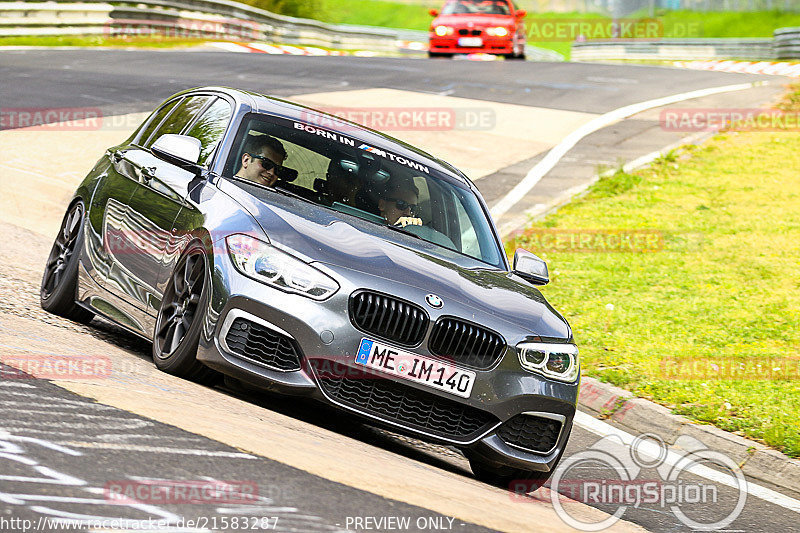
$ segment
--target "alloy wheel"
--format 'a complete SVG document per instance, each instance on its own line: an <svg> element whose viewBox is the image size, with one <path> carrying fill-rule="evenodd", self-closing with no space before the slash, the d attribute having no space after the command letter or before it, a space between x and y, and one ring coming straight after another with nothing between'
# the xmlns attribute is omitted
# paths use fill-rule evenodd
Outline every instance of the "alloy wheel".
<svg viewBox="0 0 800 533"><path fill-rule="evenodd" d="M43 282L41 288L41 296L43 300L49 298L62 281L68 264L76 250L76 246L83 216L83 207L82 203L77 203L68 213L63 222L46 264Z"/></svg>
<svg viewBox="0 0 800 533"><path fill-rule="evenodd" d="M205 267L202 255L198 253L194 253L187 256L173 273L169 288L165 294L159 314L157 330L155 338L157 345L156 354L161 358L166 358L173 354L187 334L197 314L205 280Z"/></svg>

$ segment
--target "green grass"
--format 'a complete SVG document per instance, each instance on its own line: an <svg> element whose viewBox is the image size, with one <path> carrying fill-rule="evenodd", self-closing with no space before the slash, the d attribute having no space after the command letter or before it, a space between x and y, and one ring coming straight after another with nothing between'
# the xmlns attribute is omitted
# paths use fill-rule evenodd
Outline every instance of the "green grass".
<svg viewBox="0 0 800 533"><path fill-rule="evenodd" d="M552 304L569 319L581 349L584 374L621 386L692 418L763 441L791 456L800 457L800 380L671 379L661 365L674 356L748 364L754 358L796 358L800 356L800 180L800 136L795 132L725 134L698 148L687 147L656 162L650 169L603 178L585 195L531 228L657 230L664 235L664 248L654 253L543 252L553 274L553 282L542 290ZM532 236L523 236L507 244L510 253L519 245L539 254Z"/></svg>
<svg viewBox="0 0 800 533"><path fill-rule="evenodd" d="M800 82L797 82L790 85L789 89L782 99L776 107L786 112L800 112Z"/></svg>
<svg viewBox="0 0 800 533"><path fill-rule="evenodd" d="M684 27L700 33L689 37L771 37L774 29L779 27L800 26L800 13L790 13L778 11L750 12L706 12L657 10L655 17L663 22L666 37L681 37ZM317 0L319 10L313 17L326 22L378 26L423 30L427 30L432 19L427 12L429 5L375 0ZM543 18L561 18L568 19L603 18L598 14L573 12L569 13L535 12L529 10L528 20ZM642 12L625 18L647 17L647 12Z"/></svg>
<svg viewBox="0 0 800 533"><path fill-rule="evenodd" d="M704 38L745 37L771 37L775 27L800 26L800 13L786 13L778 11L741 13L733 12L720 12L664 11L656 12L656 18L663 23L664 37L700 37ZM319 0L319 12L312 16L326 22L390 27L420 30L428 30L432 19L428 14L429 5L403 3L378 0ZM567 13L529 12L528 21L545 18L581 19L602 17L596 14L575 12ZM568 59L570 55L571 42L530 42L532 45L557 51ZM637 16L647 17L646 11ZM626 18L637 18L636 14Z"/></svg>
<svg viewBox="0 0 800 533"><path fill-rule="evenodd" d="M377 0L319 0L319 13L314 18L336 24L349 24L411 29L427 31L433 18L428 14L429 6Z"/></svg>
<svg viewBox="0 0 800 533"><path fill-rule="evenodd" d="M687 37L718 38L727 38L772 37L774 30L781 27L800 26L800 13L792 13L776 11L754 12L710 12L706 13L686 11L664 11L657 14L657 18L663 21L667 37L682 37L679 30L688 26L699 29L699 35L691 35Z"/></svg>

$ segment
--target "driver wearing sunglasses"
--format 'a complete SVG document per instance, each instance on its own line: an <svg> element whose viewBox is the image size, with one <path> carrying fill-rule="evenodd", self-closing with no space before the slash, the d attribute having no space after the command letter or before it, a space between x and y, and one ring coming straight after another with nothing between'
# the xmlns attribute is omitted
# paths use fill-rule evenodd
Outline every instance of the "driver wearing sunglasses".
<svg viewBox="0 0 800 533"><path fill-rule="evenodd" d="M280 170L286 158L286 151L282 144L276 138L266 135L248 135L245 145L239 169L235 176L238 178L245 179L270 187L277 182Z"/></svg>
<svg viewBox="0 0 800 533"><path fill-rule="evenodd" d="M378 209L389 225L397 225L403 227L410 225L422 225L422 221L419 217L419 208L418 204L419 190L410 178L405 180L390 181L380 198L378 202Z"/></svg>

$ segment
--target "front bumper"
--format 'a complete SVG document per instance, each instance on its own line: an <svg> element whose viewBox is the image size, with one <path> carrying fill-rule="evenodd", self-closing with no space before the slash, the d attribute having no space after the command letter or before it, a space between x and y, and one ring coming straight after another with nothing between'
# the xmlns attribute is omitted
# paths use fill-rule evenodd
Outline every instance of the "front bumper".
<svg viewBox="0 0 800 533"><path fill-rule="evenodd" d="M347 394L341 394L320 380L325 378L311 362L328 361L339 367L364 372L354 361L361 339L370 335L356 329L348 316L349 295L357 289L370 288L414 302L422 302L426 293L414 287L363 273L329 265L314 265L338 280L342 288L325 302L317 302L302 296L284 293L239 274L225 257L217 257L212 284L213 292L197 357L208 366L256 387L287 394L308 396L354 413L393 430L428 440L457 446L490 462L536 471L549 471L566 445L576 408L578 383L569 384L552 381L520 369L514 348L509 348L490 370L475 370L476 378L470 398L464 399L410 381L353 377L362 381L348 381ZM272 334L284 335L298 353L300 364L296 367L278 368L237 352L228 342L235 319L250 321ZM511 420L519 415L544 417L559 422L558 435L552 448L536 451L514 446L501 437ZM419 423L419 417L448 416L456 412L457 417L478 416L474 431L449 434ZM511 346L515 345L517 337L531 334L509 326L501 332ZM470 308L458 309L458 302L449 302L447 315L472 317L475 311ZM397 396L398 412L392 413L374 401ZM435 357L427 350L427 336L418 346L401 348L428 357ZM435 310L427 309L432 323L438 318Z"/></svg>
<svg viewBox="0 0 800 533"><path fill-rule="evenodd" d="M440 37L431 35L429 43L429 51L433 53L460 54L485 53L488 54L510 54L514 52L513 41L511 37L489 37L484 35L482 38L482 46L470 47L459 46L459 36L453 36Z"/></svg>

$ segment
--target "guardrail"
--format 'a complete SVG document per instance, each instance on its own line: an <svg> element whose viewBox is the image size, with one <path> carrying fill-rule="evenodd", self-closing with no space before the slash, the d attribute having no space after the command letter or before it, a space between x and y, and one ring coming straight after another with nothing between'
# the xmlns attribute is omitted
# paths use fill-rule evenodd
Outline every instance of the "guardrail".
<svg viewBox="0 0 800 533"><path fill-rule="evenodd" d="M405 43L414 42L427 43L427 32L352 25L333 25L313 20L284 16L228 0L139 0L129 3L88 2L80 3L38 2L0 2L0 36L53 35L114 35L154 33L212 38L231 38L274 41L289 44L302 44L343 48L368 48L372 50L396 50Z"/></svg>
<svg viewBox="0 0 800 533"><path fill-rule="evenodd" d="M779 28L774 33L774 42L775 54L777 59L785 59L800 58L800 27Z"/></svg>
<svg viewBox="0 0 800 533"><path fill-rule="evenodd" d="M761 39L692 39L688 40L666 39L655 41L631 41L611 40L579 42L572 45L572 59L578 61L607 60L685 60L730 58L754 60L767 60L775 58L772 38Z"/></svg>
<svg viewBox="0 0 800 533"><path fill-rule="evenodd" d="M716 59L768 60L783 59L800 59L800 27L775 29L773 38L745 39L663 39L654 41L634 40L596 40L572 44L572 59L579 61L606 60L693 60Z"/></svg>
<svg viewBox="0 0 800 533"><path fill-rule="evenodd" d="M402 49L423 51L427 49L428 32L368 26L327 24L319 21L280 15L231 0L150 0L114 2L88 0L82 3L42 2L17 1L0 3L0 36L83 35L123 36L128 35L155 35L225 39L241 41L263 41L287 44L321 46L344 49L367 49L373 51L395 51ZM564 57L554 51L529 45L525 50L529 59L541 61L563 61Z"/></svg>

